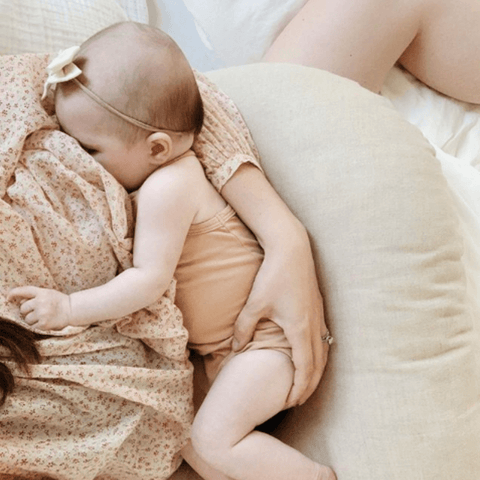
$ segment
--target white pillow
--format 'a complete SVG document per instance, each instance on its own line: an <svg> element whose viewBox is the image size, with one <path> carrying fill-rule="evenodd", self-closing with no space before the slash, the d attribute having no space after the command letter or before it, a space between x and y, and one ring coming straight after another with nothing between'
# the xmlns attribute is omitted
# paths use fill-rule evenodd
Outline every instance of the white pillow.
<svg viewBox="0 0 480 480"><path fill-rule="evenodd" d="M228 66L239 65L259 61L273 41L306 2L306 0L223 0L219 1L201 0L184 0L185 4L193 16L201 37L206 45Z"/></svg>
<svg viewBox="0 0 480 480"><path fill-rule="evenodd" d="M0 0L0 54L39 53L55 52L59 50L82 42L93 34L111 24L131 18L140 21L147 20L145 0L129 1L129 13L133 18L129 17L119 2L126 3L121 0L78 0L74 1L52 0Z"/></svg>
<svg viewBox="0 0 480 480"><path fill-rule="evenodd" d="M130 20L137 21L143 23L150 23L149 13L151 12L157 15L156 0L116 0L120 4Z"/></svg>

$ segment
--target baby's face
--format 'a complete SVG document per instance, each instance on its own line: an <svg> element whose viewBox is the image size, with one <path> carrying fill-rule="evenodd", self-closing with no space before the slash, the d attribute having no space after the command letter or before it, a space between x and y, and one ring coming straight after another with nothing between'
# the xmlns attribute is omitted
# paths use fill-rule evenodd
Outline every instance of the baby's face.
<svg viewBox="0 0 480 480"><path fill-rule="evenodd" d="M146 141L141 141L129 146L123 139L109 131L109 117L110 113L96 103L80 90L75 90L66 95L59 91L56 96L55 103L57 118L64 132L75 138L86 151L112 175L128 191L137 190L155 168L152 164L149 146Z"/></svg>

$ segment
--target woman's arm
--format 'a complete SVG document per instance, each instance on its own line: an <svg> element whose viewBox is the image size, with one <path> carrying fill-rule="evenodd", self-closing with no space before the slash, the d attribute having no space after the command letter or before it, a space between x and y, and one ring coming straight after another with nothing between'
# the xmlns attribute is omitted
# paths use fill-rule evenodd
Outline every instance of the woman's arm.
<svg viewBox="0 0 480 480"><path fill-rule="evenodd" d="M248 163L240 167L225 185L221 193L257 237L265 252L265 258L257 275L247 303L237 320L235 336L238 350L245 345L251 337L259 318L268 317L282 327L292 347L295 370L294 384L288 400L289 406L302 403L313 393L322 375L327 360L328 344L322 343L321 338L327 331L324 319L322 299L318 286L309 240L305 229L280 198L259 169Z"/></svg>
<svg viewBox="0 0 480 480"><path fill-rule="evenodd" d="M8 300L19 299L22 303L20 310L28 324L43 330L54 330L61 329L69 325L82 326L105 320L119 318L144 308L158 300L166 290L173 276L188 230L197 211L197 199L194 193L186 195L185 192L196 192L195 175L187 166L179 162L154 173L146 181L139 191L133 255L133 267L122 272L106 284L67 295L57 291L30 286L16 288L10 291Z"/></svg>
<svg viewBox="0 0 480 480"><path fill-rule="evenodd" d="M304 402L316 388L323 372L329 348L321 342L321 335L326 333L321 296L318 289L310 245L305 230L276 193L261 171L258 152L247 126L233 101L205 76L197 72L197 78L205 108L204 128L193 146L209 179L238 213L249 228L254 232L265 251L264 260L258 272L248 301L237 321L236 329L237 349L247 343L261 317L271 318L283 328L292 348L295 371L294 385L288 400L289 406Z"/></svg>

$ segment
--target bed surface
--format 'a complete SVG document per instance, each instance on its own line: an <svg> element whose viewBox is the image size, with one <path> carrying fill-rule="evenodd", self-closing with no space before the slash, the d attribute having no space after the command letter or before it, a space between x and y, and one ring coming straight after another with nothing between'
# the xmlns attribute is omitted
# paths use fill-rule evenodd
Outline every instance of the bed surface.
<svg viewBox="0 0 480 480"><path fill-rule="evenodd" d="M234 74L221 71L222 67L232 67L259 62L263 54L278 33L303 5L306 0L224 0L220 2L210 2L203 0L184 0L184 6L176 0L84 0L77 2L65 2L61 0L22 0L18 1L0 0L0 54L23 53L28 51L51 52L79 43L97 30L111 23L128 18L156 25L162 23L185 51L193 66L202 71L213 69L220 69L211 76L226 85L245 105L246 113L258 111L248 101L248 94ZM380 103L373 99L366 101L376 106L381 104L387 109L391 107L418 130L431 145L433 162L438 162L436 171L446 181L447 197L439 195L443 202L450 198L449 207L458 224L462 253L459 259L465 276L466 302L464 306L473 319L472 330L468 335L473 346L472 351L476 359L477 373L480 362L480 253L480 106L473 105L453 100L426 87L401 68L396 66L391 71L384 86ZM379 355L378 376L373 375L377 366L368 365L365 376L349 376L349 369L355 369L355 355L366 350L366 345L375 349L374 336L362 337L363 333L355 319L343 329L341 320L336 327L332 321L331 328L335 336L344 333L344 345L333 346L331 366L339 376L346 374L335 386L336 390L328 384L337 380L336 373L327 372L327 390L319 400L328 402L328 395L340 394L346 397L356 388L360 389L365 379L370 380L373 401L371 412L367 412L365 423L358 433L358 447L352 447L364 472L371 466L368 456L384 449L392 458L396 458L396 448L385 446L385 437L380 428L376 429L378 416L373 407L383 394L382 388L391 357L381 359L381 348L371 354ZM348 438L342 439L342 433L335 423L342 424L355 407L355 399L351 397L352 403L347 411L341 412L345 404L340 403L331 407L328 418L324 417L316 403L311 404L287 422L283 435L290 435L299 446L309 452L316 448L328 457L329 450L325 438L308 437L302 438L296 431L298 424L308 429L308 423L317 422L340 441L349 442ZM428 394L427 402L430 406L431 388L436 389L439 382L472 391L478 378L472 375L472 384L459 385L461 374L448 378L450 360L458 359L459 351L452 349L446 360L445 375L435 369L431 377L419 375L417 380L421 388L412 389L412 394L406 392L405 405L413 395L419 398ZM462 447L462 442L478 434L473 425L466 425L464 430L469 429L471 437L459 434L450 438L452 431L435 430L435 425L429 424L425 430L419 429L413 437L429 455L428 439L423 438L427 430L438 435L439 445L444 445L443 451L451 453L455 446ZM407 474L402 477L396 472L386 476L357 476L350 465L338 465L345 476L338 478L379 480L405 478L420 480L449 480L453 477L445 470L440 477L432 475L437 468L433 461L431 465L425 464L424 470L418 469L412 478ZM460 389L453 394L458 401L451 409L438 410L438 420L457 425L469 415L473 417L478 408L478 400L463 410L457 423L452 420L461 403L463 393ZM275 151L276 145L270 146L254 116L251 121L263 146L270 169L274 165L275 155L281 155L281 151ZM384 174L394 186L398 179L398 191L404 191L402 169L398 167L395 179L387 170ZM268 94L268 84L261 70L250 69L246 66L242 73L264 81L263 87ZM329 213L322 213L324 221L331 221L329 228L340 238L343 231ZM438 225L437 212L430 201L431 218L425 217L423 226L428 237L427 224ZM174 475L175 480L192 480L197 478L185 467ZM327 244L332 240L324 238L330 257L328 262L342 262L342 258L336 258L335 244ZM391 380L406 372L400 369L388 372L393 397L399 387ZM407 427L411 419L407 415L398 429L405 427L404 448L409 449L408 437L412 432ZM284 185L281 178L272 175L287 198L289 190L290 175ZM338 197L337 204L341 203L341 189L345 188L345 196L349 193L340 180L336 191L330 191L332 198ZM360 102L365 93L355 94L355 88L347 86L352 103ZM437 195L442 182L437 178L430 194ZM358 426L362 427L362 419L352 418L352 429ZM418 213L405 211L405 224ZM442 447L428 458L442 459ZM419 424L432 414L431 418L435 418L435 412L424 412ZM335 300L341 305L346 304L349 298L341 298L341 292ZM330 149L341 159L342 153L334 146ZM379 338L389 332L387 324L384 332L375 332ZM415 199L419 199L419 185L414 186ZM337 85L333 79L326 78L326 85ZM404 337L413 344L415 337L411 338L407 332ZM420 137L412 133L414 139L424 146ZM473 474L463 478L477 480L478 475ZM395 438L402 437L402 431L394 431ZM295 172L304 183L310 180ZM356 345L358 338L367 343L360 346ZM408 161L409 169L415 168L414 162ZM347 352L348 341L351 343L352 353ZM362 356L357 362L360 367L365 360ZM369 449L364 446L373 444L379 448ZM446 344L453 339L453 335L444 340ZM335 174L340 177L343 173L336 169ZM415 368L423 366L421 361L415 364ZM337 122L342 122L334 114L330 112ZM378 213L372 210L372 219ZM355 282L354 273L349 280ZM447 324L450 333L453 325ZM335 275L334 270L331 277L333 283ZM309 112L313 119L316 112ZM352 318L356 315L349 313L348 318ZM368 414L372 414L369 426ZM385 417L389 417L390 413L386 410ZM349 268L343 265L342 272ZM368 324L368 315L363 318ZM389 198L390 205L396 203ZM319 239L323 231L319 228ZM352 250L359 245L352 244ZM353 332L359 335L353 339ZM402 405L394 403L401 410ZM272 122L276 119L272 112ZM363 199L369 205L369 199ZM338 206L332 204L332 210ZM342 431L348 431L349 425ZM345 170L349 167L346 161Z"/></svg>

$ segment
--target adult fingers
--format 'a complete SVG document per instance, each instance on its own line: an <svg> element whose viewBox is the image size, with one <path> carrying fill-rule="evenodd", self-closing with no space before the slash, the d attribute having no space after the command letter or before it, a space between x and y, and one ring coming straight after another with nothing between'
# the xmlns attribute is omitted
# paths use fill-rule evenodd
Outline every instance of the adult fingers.
<svg viewBox="0 0 480 480"><path fill-rule="evenodd" d="M303 391L301 392L297 402L300 405L306 402L310 396L314 393L319 384L324 371L328 355L329 345L321 343L320 350L319 352L318 349L314 355L314 366L311 374Z"/></svg>
<svg viewBox="0 0 480 480"><path fill-rule="evenodd" d="M304 391L300 396L298 400L299 404L303 404L313 393L317 387L324 372L328 357L329 347L327 343L322 342L322 338L327 332L324 321L323 312L323 308L320 314L310 319L310 337L313 359L312 372Z"/></svg>
<svg viewBox="0 0 480 480"><path fill-rule="evenodd" d="M238 316L235 323L234 330L234 338L232 347L234 351L240 350L247 345L247 344L253 337L258 321L263 317L261 311L253 306L252 302L248 301Z"/></svg>
<svg viewBox="0 0 480 480"><path fill-rule="evenodd" d="M296 329L285 328L284 332L292 348L292 360L295 370L293 384L287 402L288 408L299 404L310 384L314 371L314 353L312 349L312 344L310 340L310 334L307 328L299 329L297 324Z"/></svg>
<svg viewBox="0 0 480 480"><path fill-rule="evenodd" d="M319 323L315 317L308 322L304 323L304 328L300 329L297 323L296 329L291 331L286 331L286 335L292 345L292 359L295 369L294 383L287 401L288 407L292 406L302 404L310 397L318 386L327 362L329 350L329 344L322 341L322 337L328 332L323 321Z"/></svg>

